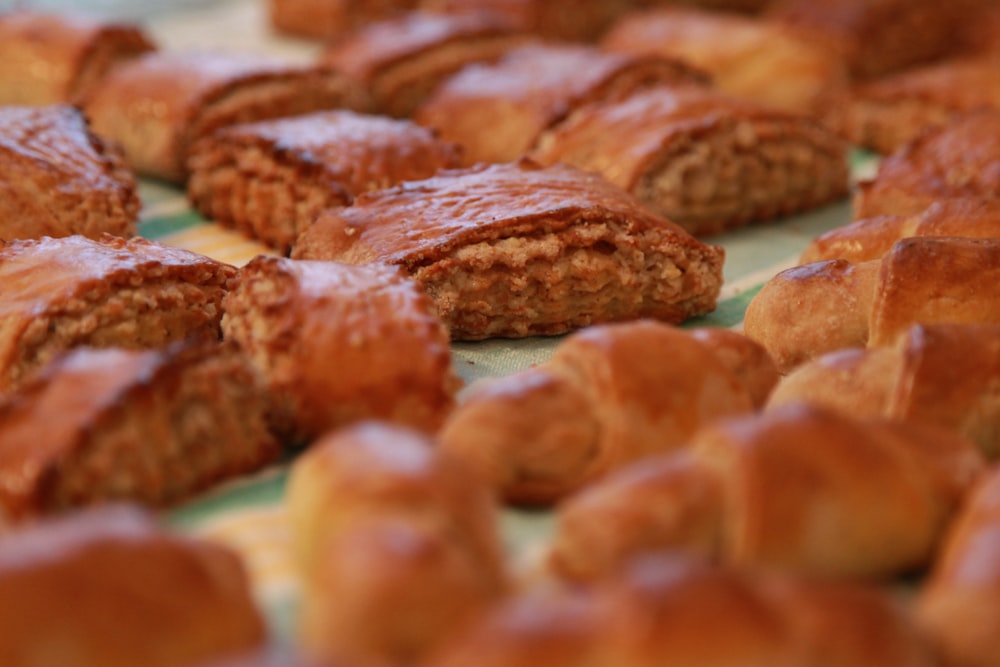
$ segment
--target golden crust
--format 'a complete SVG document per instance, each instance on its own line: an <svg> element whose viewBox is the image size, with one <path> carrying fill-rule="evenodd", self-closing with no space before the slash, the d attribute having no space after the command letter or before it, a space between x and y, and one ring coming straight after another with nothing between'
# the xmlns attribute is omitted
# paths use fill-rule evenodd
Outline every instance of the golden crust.
<svg viewBox="0 0 1000 667"><path fill-rule="evenodd" d="M523 30L537 35L547 40L572 42L593 41L617 18L630 8L633 3L629 0L577 0L571 3L557 2L550 0L423 0L420 6L428 10L451 13L471 13L490 12L501 16Z"/></svg>
<svg viewBox="0 0 1000 667"><path fill-rule="evenodd" d="M336 37L371 22L387 18L395 13L415 9L421 0L268 0L268 15L271 25L279 31L307 38L324 40Z"/></svg>

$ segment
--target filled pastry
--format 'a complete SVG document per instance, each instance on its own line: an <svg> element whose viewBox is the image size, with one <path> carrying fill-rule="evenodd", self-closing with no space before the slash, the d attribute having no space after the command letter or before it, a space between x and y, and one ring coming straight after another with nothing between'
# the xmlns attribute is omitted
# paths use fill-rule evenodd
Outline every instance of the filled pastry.
<svg viewBox="0 0 1000 667"><path fill-rule="evenodd" d="M328 64L356 80L369 92L376 110L394 117L409 117L441 82L468 64L494 61L508 50L523 43L528 36L502 17L489 13L448 14L411 12L362 27L328 45L319 56L320 62Z"/></svg>
<svg viewBox="0 0 1000 667"><path fill-rule="evenodd" d="M602 32L633 5L632 0L422 0L420 6L426 10L449 13L476 13L489 12L499 15L524 31L533 33L547 40L573 42L592 41L598 38Z"/></svg>
<svg viewBox="0 0 1000 667"><path fill-rule="evenodd" d="M417 8L421 4L420 0L267 0L268 18L272 27L281 32L310 39L329 40L371 22L387 18L396 13Z"/></svg>
<svg viewBox="0 0 1000 667"><path fill-rule="evenodd" d="M54 104L35 106L0 106L0 240L28 239L46 236L61 237L79 234L95 239L105 233L123 237L134 236L141 205L138 195L135 176L127 166L119 147L96 136L81 112L70 105Z"/></svg>
<svg viewBox="0 0 1000 667"><path fill-rule="evenodd" d="M414 123L342 110L316 112L288 118L224 127L196 142L190 151L187 193L192 205L214 222L237 228L286 254L300 232L324 209L348 205L361 193L431 176L440 169L460 166L460 151L455 145L437 139L431 131Z"/></svg>
<svg viewBox="0 0 1000 667"><path fill-rule="evenodd" d="M364 109L368 104L366 95L347 77L327 67L294 65L276 58L259 55L216 52L173 51L150 53L116 67L85 98L83 105L96 133L121 143L130 166L142 175L182 184L187 177L186 162L188 149L196 139L226 125L293 115L331 108Z"/></svg>
<svg viewBox="0 0 1000 667"><path fill-rule="evenodd" d="M4 664L20 667L51 667L56 664L77 667L181 667L263 648L268 638L263 617L255 604L245 568L233 552L212 543L169 533L149 514L132 507L118 506L80 512L13 531L0 538L0 651Z"/></svg>
<svg viewBox="0 0 1000 667"><path fill-rule="evenodd" d="M452 369L448 334L425 292L396 267L364 266L259 256L241 269L223 303L225 314L222 321L223 336L244 348L268 382L274 404L276 429L294 439L307 440L356 420L381 418L430 432L438 428L450 410L460 382Z"/></svg>
<svg viewBox="0 0 1000 667"><path fill-rule="evenodd" d="M80 15L48 13L23 9L0 14L0 104L42 105L60 103L76 103L116 65L155 49L153 41L139 26L120 23L106 23Z"/></svg>
<svg viewBox="0 0 1000 667"><path fill-rule="evenodd" d="M702 85L708 81L704 75L679 61L655 56L640 56L605 52L593 47L563 44L530 44L508 51L497 63L470 65L442 83L413 116L417 122L437 129L442 137L464 146L466 162L504 162L518 159L532 148L542 133L588 102L623 97L637 90L655 85L678 84Z"/></svg>
<svg viewBox="0 0 1000 667"><path fill-rule="evenodd" d="M123 499L156 507L174 504L223 480L257 470L275 461L281 451L265 423L266 396L251 364L231 347L220 347L217 341L173 345L163 350L139 350L78 348L61 355L14 391L0 396L0 515L14 522L85 506Z"/></svg>
<svg viewBox="0 0 1000 667"><path fill-rule="evenodd" d="M816 208L846 196L849 190L847 146L836 134L805 117L772 110L704 88L687 86L681 88L659 87L637 92L623 99L587 105L541 135L529 157L543 164L566 163L601 175L632 194L658 214L673 221L697 236L705 236L751 223Z"/></svg>
<svg viewBox="0 0 1000 667"><path fill-rule="evenodd" d="M197 254L138 238L128 240L107 236L95 241L78 236L9 242L0 249L0 392L21 383L29 374L68 348L80 345L104 347L157 347L192 336L220 337L221 305L227 282L235 273L235 268Z"/></svg>
<svg viewBox="0 0 1000 667"><path fill-rule="evenodd" d="M300 236L291 256L301 259L332 260L355 264L379 262L396 266L423 285L455 340L559 334L590 324L647 317L674 323L714 310L722 280L723 249L700 242L669 221L653 215L635 199L598 176L562 164L546 168L525 161L441 172L435 177L360 196L351 207L327 211Z"/></svg>

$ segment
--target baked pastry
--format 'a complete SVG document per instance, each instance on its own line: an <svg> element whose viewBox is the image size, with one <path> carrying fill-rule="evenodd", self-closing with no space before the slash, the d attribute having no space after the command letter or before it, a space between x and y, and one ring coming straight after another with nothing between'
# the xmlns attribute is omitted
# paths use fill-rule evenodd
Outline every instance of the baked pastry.
<svg viewBox="0 0 1000 667"><path fill-rule="evenodd" d="M807 402L856 416L926 422L958 430L977 443L984 454L992 460L1000 455L1000 325L945 324L929 325L915 324L892 345L869 348L851 348L826 354L799 366L781 380L769 397L768 408L796 402Z"/></svg>
<svg viewBox="0 0 1000 667"><path fill-rule="evenodd" d="M414 119L421 124L437 129L443 138L464 146L466 162L505 162L518 159L532 148L543 131L553 126L589 101L623 97L639 89L656 85L677 84L701 85L707 82L705 76L680 61L653 56L637 56L604 52L594 47L564 44L530 44L510 50L496 63L470 65L445 81L415 112Z"/></svg>
<svg viewBox="0 0 1000 667"><path fill-rule="evenodd" d="M508 50L523 43L528 36L499 15L483 13L444 14L414 11L363 26L326 46L318 60L350 76L369 92L376 110L394 117L409 117L441 82L468 64L494 61Z"/></svg>
<svg viewBox="0 0 1000 667"><path fill-rule="evenodd" d="M106 233L127 238L134 235L141 205L137 192L136 178L128 168L119 148L95 136L79 109L66 105L0 106L0 209L0 239L9 240L47 236L58 237L78 234L94 238Z"/></svg>
<svg viewBox="0 0 1000 667"><path fill-rule="evenodd" d="M243 347L266 379L273 398L277 430L299 440L308 440L324 432L361 419L386 419L428 432L436 431L452 407L460 382L452 368L448 334L423 290L394 267L345 265L333 262L305 261L259 256L241 269L223 303L225 314L222 321L223 336Z"/></svg>
<svg viewBox="0 0 1000 667"><path fill-rule="evenodd" d="M795 31L782 24L762 18L691 8L664 6L648 10L631 12L618 21L602 38L601 45L608 50L637 54L651 54L680 59L708 73L718 90L775 109L819 116L820 104L848 81L846 65L838 53L810 35Z"/></svg>
<svg viewBox="0 0 1000 667"><path fill-rule="evenodd" d="M235 274L235 268L200 255L138 238L128 240L107 236L95 241L78 236L9 242L0 249L0 391L10 389L62 351L75 346L150 348L191 337L220 337L221 304L227 280Z"/></svg>
<svg viewBox="0 0 1000 667"><path fill-rule="evenodd" d="M701 243L670 222L653 215L630 196L599 177L562 165L546 168L524 161L441 172L439 176L360 196L353 206L326 212L300 236L291 255L296 258L330 260L356 264L379 262L398 266L427 289L454 340L558 334L594 323L650 317L674 323L714 309L721 283L722 249Z"/></svg>
<svg viewBox="0 0 1000 667"><path fill-rule="evenodd" d="M761 347L740 334L698 338L688 332L662 323L646 321L593 327L577 332L558 345L549 361L514 374L472 385L438 436L443 450L477 468L506 501L517 504L551 504L614 470L645 456L681 448L699 426L717 418L753 412L755 404L754 388L773 386L778 377L775 367Z"/></svg>
<svg viewBox="0 0 1000 667"><path fill-rule="evenodd" d="M996 175L1000 169L1000 110L982 110L957 116L943 126L930 130L880 162L875 178L860 184L854 200L854 218L867 218L882 215L915 215L939 200L952 198L997 198L999 193Z"/></svg>
<svg viewBox="0 0 1000 667"><path fill-rule="evenodd" d="M330 108L364 109L369 104L363 92L347 77L327 67L294 65L275 58L259 55L213 52L174 51L150 53L116 67L94 87L84 101L84 109L97 133L120 143L132 168L142 175L182 184L187 176L185 163L188 149L196 139L226 125L300 114Z"/></svg>
<svg viewBox="0 0 1000 667"><path fill-rule="evenodd" d="M819 207L848 195L847 145L836 134L805 117L772 110L720 94L707 88L689 86L680 88L660 87L637 92L621 100L589 104L541 135L529 157L543 164L565 163L599 174L631 193L658 214L672 220L696 236L709 235L754 222Z"/></svg>
<svg viewBox="0 0 1000 667"><path fill-rule="evenodd" d="M78 102L94 84L104 77L112 67L156 48L152 40L138 25L104 22L79 15L48 13L24 9L0 14L0 105L42 105Z"/></svg>
<svg viewBox="0 0 1000 667"><path fill-rule="evenodd" d="M276 460L281 451L265 422L266 399L262 385L248 361L231 348L220 348L218 341L177 345L163 350L139 350L78 348L60 356L16 390L0 397L0 513L16 522L77 507L117 500L127 500L153 506L166 506L188 498L222 480L255 471Z"/></svg>
<svg viewBox="0 0 1000 667"><path fill-rule="evenodd" d="M985 467L976 445L956 432L931 425L879 420L861 420L800 403L752 415L715 421L698 431L684 450L637 462L590 486L560 506L548 563L555 573L573 579L595 579L614 572L630 559L655 550L678 549L744 568L784 570L826 577L890 577L928 566L944 529L972 481Z"/></svg>
<svg viewBox="0 0 1000 667"><path fill-rule="evenodd" d="M0 541L0 661L20 667L49 667L56 664L78 667L182 667L261 647L267 642L265 623L253 600L246 572L235 554L215 544L172 534L159 526L151 516L132 507L121 506L89 510L12 531Z"/></svg>
<svg viewBox="0 0 1000 667"><path fill-rule="evenodd" d="M1000 324L1000 238L976 239L953 237L912 237L898 241L882 259L856 263L838 259L801 265L776 274L751 300L745 312L744 332L765 347L783 373L809 359L841 348L889 345L916 323L979 323Z"/></svg>
<svg viewBox="0 0 1000 667"><path fill-rule="evenodd" d="M422 0L420 6L426 10L449 13L475 13L490 12L501 16L523 30L537 35L547 40L572 42L593 41L616 19L633 6L633 0Z"/></svg>
<svg viewBox="0 0 1000 667"><path fill-rule="evenodd" d="M239 229L286 254L299 233L324 209L351 204L354 197L366 191L385 188L403 181L428 178L440 169L460 166L460 152L456 145L438 140L430 130L409 122L341 110L315 112L289 118L234 125L212 133L195 143L190 152L187 192L192 205L212 220Z"/></svg>
<svg viewBox="0 0 1000 667"><path fill-rule="evenodd" d="M414 9L421 4L420 0L268 0L268 15L271 26L281 32L306 38L326 40L333 38L369 23L389 17L398 12Z"/></svg>

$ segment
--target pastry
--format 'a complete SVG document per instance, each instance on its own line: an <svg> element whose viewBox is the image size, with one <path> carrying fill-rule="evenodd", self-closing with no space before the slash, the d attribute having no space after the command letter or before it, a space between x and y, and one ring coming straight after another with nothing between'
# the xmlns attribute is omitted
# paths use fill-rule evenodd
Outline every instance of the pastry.
<svg viewBox="0 0 1000 667"><path fill-rule="evenodd" d="M0 513L13 522L61 512L71 508L125 499L153 506L173 505L220 481L260 469L275 460L281 451L266 428L264 388L247 360L230 348L221 349L216 341L175 346L162 350L140 350L77 348L57 358L19 388L0 397Z"/></svg>
<svg viewBox="0 0 1000 667"><path fill-rule="evenodd" d="M139 26L120 23L106 23L79 15L48 13L23 9L0 14L0 105L42 105L77 102L116 65L155 49L153 41Z"/></svg>
<svg viewBox="0 0 1000 667"><path fill-rule="evenodd" d="M424 12L411 12L362 27L327 45L318 60L350 76L369 92L376 110L394 117L409 117L442 81L469 64L494 61L508 50L523 43L528 36L501 17L491 14L440 14Z"/></svg>
<svg viewBox="0 0 1000 667"><path fill-rule="evenodd" d="M587 105L541 135L529 157L543 164L565 163L600 174L631 193L658 214L672 220L696 236L709 235L750 223L819 207L848 195L847 146L837 135L805 117L772 110L720 94L707 88L689 86L681 88L659 87L637 92L624 99Z"/></svg>
<svg viewBox="0 0 1000 667"><path fill-rule="evenodd" d="M854 200L854 218L867 218L882 215L915 215L939 200L952 198L997 198L1000 191L997 186L997 175L1000 171L1000 110L982 110L957 116L941 127L929 130L880 162L874 179L861 183Z"/></svg>
<svg viewBox="0 0 1000 667"><path fill-rule="evenodd" d="M268 0L268 18L271 26L281 32L310 39L325 40L331 39L371 22L387 18L398 12L414 9L421 4L420 0Z"/></svg>
<svg viewBox="0 0 1000 667"><path fill-rule="evenodd" d="M697 432L684 450L635 463L590 486L560 506L548 563L560 576L585 580L608 576L637 555L664 549L678 549L744 568L781 570L832 578L891 577L927 566L947 525L969 485L985 467L976 445L954 431L929 425L881 420L861 420L801 404L713 422Z"/></svg>
<svg viewBox="0 0 1000 667"><path fill-rule="evenodd" d="M422 0L421 5L425 10L449 13L476 13L489 12L499 15L524 31L532 33L549 41L562 41L571 42L592 41L598 38L602 32L633 5L633 0Z"/></svg>
<svg viewBox="0 0 1000 667"><path fill-rule="evenodd" d="M126 165L120 149L94 135L81 111L67 105L45 105L41 106L0 106L0 239L6 240L81 235L96 238L105 233L128 238L134 235L141 205L137 192L136 179Z"/></svg>
<svg viewBox="0 0 1000 667"><path fill-rule="evenodd" d="M733 96L747 99L771 108L811 115L820 112L820 104L848 81L846 65L838 53L810 35L795 31L779 23L761 18L700 9L665 6L649 10L631 12L618 21L602 38L601 46L613 51L637 54L651 54L680 59L708 73L717 89Z"/></svg>
<svg viewBox="0 0 1000 667"><path fill-rule="evenodd" d="M565 118L574 110L590 101L623 97L641 88L667 84L701 85L708 80L703 75L680 61L658 57L609 53L583 45L529 44L509 51L496 63L470 65L442 83L413 116L417 122L437 129L445 139L457 142L464 147L467 162L504 162L518 159L533 147L542 132Z"/></svg>
<svg viewBox="0 0 1000 667"><path fill-rule="evenodd" d="M751 338L763 345L783 373L811 358L842 348L889 345L914 324L961 323L1000 324L1000 238L976 239L953 237L910 237L897 242L882 259L853 263L838 259L806 264L782 271L764 285L747 306L743 330Z"/></svg>
<svg viewBox="0 0 1000 667"><path fill-rule="evenodd" d="M0 392L12 388L59 353L76 345L140 347L160 347L170 342L198 336L220 337L221 304L227 280L236 273L233 267L194 253L138 238L128 240L107 236L95 241L78 236L57 239L47 238L12 242L0 246Z"/></svg>
<svg viewBox="0 0 1000 667"><path fill-rule="evenodd" d="M546 168L524 161L442 172L436 177L360 196L353 206L326 212L300 236L291 255L296 258L330 260L358 264L378 262L399 266L425 287L455 340L559 334L594 323L650 317L674 323L714 309L720 287L723 250L697 241L674 224L651 214L630 196L599 177L562 165Z"/></svg>
<svg viewBox="0 0 1000 667"><path fill-rule="evenodd" d="M345 265L333 262L305 261L259 256L241 269L223 303L225 314L222 321L223 336L243 347L266 379L275 403L277 429L296 440L309 440L328 430L362 419L386 419L429 432L438 428L452 406L460 382L452 369L448 334L423 290L394 267Z"/></svg>
<svg viewBox="0 0 1000 667"><path fill-rule="evenodd" d="M220 129L198 141L191 149L187 190L191 204L211 220L237 228L286 254L297 236L323 209L347 205L362 192L384 188L405 181L430 177L441 168L458 167L461 155L457 146L438 140L431 131L409 122L342 110L316 112L288 118L236 125Z"/></svg>
<svg viewBox="0 0 1000 667"><path fill-rule="evenodd" d="M136 509L122 506L91 510L21 528L0 538L0 663L22 667L49 667L56 665L79 667L183 667L263 647L267 639L264 621L253 600L246 572L235 554L215 544L171 534L157 524L152 517Z"/></svg>
<svg viewBox="0 0 1000 667"><path fill-rule="evenodd" d="M550 504L636 459L682 447L698 427L716 418L753 412L759 394L766 394L778 377L775 367L761 347L740 334L699 336L663 323L644 321L591 327L576 333L558 345L549 361L520 372L472 385L440 433L441 448L479 469L506 501L517 504Z"/></svg>
<svg viewBox="0 0 1000 667"><path fill-rule="evenodd" d="M368 103L362 91L343 75L327 67L294 65L268 56L216 52L176 51L151 53L122 64L107 75L84 100L84 109L97 133L122 144L129 164L142 175L182 184L187 176L185 163L188 149L196 139L226 125L300 114L330 108L364 109Z"/></svg>

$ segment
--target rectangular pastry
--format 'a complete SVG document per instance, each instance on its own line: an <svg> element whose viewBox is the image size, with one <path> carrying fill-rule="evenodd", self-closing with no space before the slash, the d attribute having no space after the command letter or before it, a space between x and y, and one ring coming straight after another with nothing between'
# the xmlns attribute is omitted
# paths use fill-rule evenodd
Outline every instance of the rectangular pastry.
<svg viewBox="0 0 1000 667"><path fill-rule="evenodd" d="M215 52L178 51L174 52L154 52L132 60L114 69L88 95L83 105L96 133L123 145L128 162L139 174L178 183L185 182L187 152L194 140L218 128L238 122L250 122L332 108L364 109L368 103L363 91L343 75L327 67L294 65L277 58L256 55Z"/></svg>
<svg viewBox="0 0 1000 667"><path fill-rule="evenodd" d="M380 20L398 12L414 9L420 4L420 0L268 0L268 16L271 26L277 30L288 34L311 39L326 40L333 38L373 21Z"/></svg>
<svg viewBox="0 0 1000 667"><path fill-rule="evenodd" d="M105 233L125 237L134 236L141 206L135 176L127 166L121 151L114 143L103 140L92 132L86 119L78 109L69 105L55 104L38 106L0 106L0 239L9 240L45 237L61 237L78 234L95 239Z"/></svg>
<svg viewBox="0 0 1000 667"><path fill-rule="evenodd" d="M323 209L350 204L356 195L406 181L427 178L440 169L460 166L459 147L438 139L431 130L407 121L338 110L316 112L288 118L235 125L218 130L195 143L190 152L187 193L192 205L213 221L239 229L286 254L297 236Z"/></svg>
<svg viewBox="0 0 1000 667"><path fill-rule="evenodd" d="M527 161L441 172L437 177L363 195L350 207L326 211L299 237L292 254L294 258L331 260L359 264L378 262L399 266L425 287L455 340L560 334L592 323L650 317L674 323L714 310L722 280L723 249L699 242L674 224L651 213L634 198L602 178L565 165L544 168Z"/></svg>
<svg viewBox="0 0 1000 667"><path fill-rule="evenodd" d="M618 101L591 104L576 111L568 119L543 133L530 156L543 164L564 163L598 173L630 192L657 213L700 236L813 208L847 196L849 183L846 144L836 134L805 117L776 111L718 93L708 88L687 86L683 88L654 87Z"/></svg>

